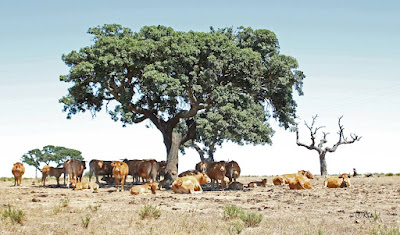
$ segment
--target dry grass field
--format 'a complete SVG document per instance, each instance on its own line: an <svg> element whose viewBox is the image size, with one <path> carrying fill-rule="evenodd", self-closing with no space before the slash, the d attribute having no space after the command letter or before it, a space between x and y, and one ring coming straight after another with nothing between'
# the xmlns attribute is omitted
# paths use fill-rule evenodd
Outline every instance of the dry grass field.
<svg viewBox="0 0 400 235"><path fill-rule="evenodd" d="M24 179L21 187L13 187L13 180L2 179L0 183L0 208L1 216L0 234L240 234L399 234L400 218L400 176L382 176L384 177L352 178L352 187L335 189L322 188L323 178L313 179L313 190L289 190L287 186L273 186L269 176L266 188L246 189L242 191L206 191L202 194L186 195L175 194L171 191L157 191L157 195L147 195L131 196L129 191L117 192L115 187L102 185L98 193L87 191L75 191L71 189L55 187L55 179L47 179L47 187L42 187L37 179ZM239 181L246 184L251 181L263 179L260 177L240 177ZM129 190L132 179L129 179Z"/></svg>

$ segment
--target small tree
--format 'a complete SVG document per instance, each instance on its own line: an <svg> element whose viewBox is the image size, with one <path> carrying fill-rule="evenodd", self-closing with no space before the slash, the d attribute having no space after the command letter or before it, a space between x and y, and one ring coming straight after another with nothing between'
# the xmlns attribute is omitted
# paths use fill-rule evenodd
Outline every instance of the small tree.
<svg viewBox="0 0 400 235"><path fill-rule="evenodd" d="M80 151L63 147L49 145L42 148L42 150L36 149L31 150L27 153L22 156L21 161L36 168L35 176L37 179L37 173L38 169L41 173L41 163L48 166L52 162L56 163L56 167L60 167L66 160L71 159L83 160L83 158Z"/></svg>
<svg viewBox="0 0 400 235"><path fill-rule="evenodd" d="M318 115L315 115L312 119L312 123L310 127L305 121L305 126L310 130L311 140L311 144L309 145L304 144L299 141L299 135L298 128L296 128L296 142L298 146L302 146L310 150L315 150L318 152L320 161L320 171L322 176L326 176L327 172L326 153L329 152L335 152L340 145L347 144L351 144L361 139L361 137L355 134L350 134L351 140L348 140L344 135L344 128L341 124L342 115L338 120L339 130L337 133L339 134L339 138L338 142L331 147L323 147L323 145L327 143L327 138L326 138L329 133L322 132L323 136L318 145L317 146L315 140L318 130L324 128L324 126L316 127L314 125Z"/></svg>

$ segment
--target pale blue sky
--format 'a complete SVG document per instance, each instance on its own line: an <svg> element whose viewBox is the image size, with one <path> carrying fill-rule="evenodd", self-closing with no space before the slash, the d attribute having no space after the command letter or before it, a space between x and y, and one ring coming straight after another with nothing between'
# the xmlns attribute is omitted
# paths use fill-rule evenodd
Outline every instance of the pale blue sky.
<svg viewBox="0 0 400 235"><path fill-rule="evenodd" d="M68 73L68 68L61 60L61 55L91 44L91 37L86 33L89 27L106 24L117 23L136 31L146 25L166 25L178 30L208 31L209 27L249 26L256 29L265 28L276 32L281 48L281 53L295 57L306 76L304 83L305 96L297 98L299 116L309 121L314 114L319 114L318 124L326 126L332 139L328 144L332 145L336 139L337 117L344 115L342 122L348 134L354 132L364 137L361 141L352 145L339 147L338 151L327 156L329 174L350 171L354 166L361 172L399 172L400 156L396 150L398 135L400 131L400 81L398 73L400 62L400 3L396 1L334 1L330 2L314 1L206 1L136 1L6 1L0 1L0 90L0 143L2 151L0 170L0 176L11 176L11 166L27 151L50 144L79 149L87 160L95 158L112 160L122 158L142 158L153 157L160 160L165 159L165 149L160 135L155 128L147 129L140 125L123 128L102 113L92 120L89 114L74 116L72 120L66 120L58 99L66 94L68 85L59 82L59 76ZM226 144L216 152L216 159L235 159L242 165L243 174L268 175L294 172L299 169L309 169L314 173L319 174L319 162L317 153L295 145L295 134L277 129L273 146L238 146ZM181 156L180 171L191 168L199 159L195 151L188 151L187 155ZM309 143L308 133L303 128L301 138L303 142ZM34 176L34 169L28 166L27 175ZM254 165L254 161L264 163Z"/></svg>

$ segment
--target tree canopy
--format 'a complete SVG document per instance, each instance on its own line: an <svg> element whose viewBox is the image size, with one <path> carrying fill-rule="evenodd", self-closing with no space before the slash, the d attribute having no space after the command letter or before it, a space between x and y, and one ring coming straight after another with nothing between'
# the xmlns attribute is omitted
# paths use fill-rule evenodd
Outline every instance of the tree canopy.
<svg viewBox="0 0 400 235"><path fill-rule="evenodd" d="M48 145L49 146L44 146L42 150L36 149L31 150L27 153L22 156L21 161L29 165L34 166L37 170L41 171L41 164L48 165L52 162L55 163L56 167L60 167L66 160L72 159L83 160L81 152L77 150L71 149L64 147Z"/></svg>
<svg viewBox="0 0 400 235"><path fill-rule="evenodd" d="M273 132L267 121L271 116L279 121L280 125L287 128L294 124L296 105L293 95L295 89L301 96L304 75L298 68L297 60L292 57L279 54L279 43L274 33L265 29L237 28L211 29L209 33L192 31L186 32L176 31L169 27L161 26L146 26L136 32L120 25L113 24L90 28L88 33L94 36L94 43L81 49L62 56L63 61L70 67L69 74L60 77L61 81L71 83L68 94L60 99L68 118L80 112L91 111L94 115L105 105L113 120L120 121L125 125L149 120L162 133L167 151L167 168L169 172L178 170L178 153L180 146L189 140L197 139L197 127L206 125L201 119L209 120L219 125L209 128L214 129L229 126L229 131L218 137L235 139L240 143L244 141L253 142L257 141L268 143ZM252 125L247 134L243 133L246 128L242 128L240 133L233 135L237 125ZM192 119L196 121L183 128L183 121ZM256 125L261 126L259 134L249 132L257 130Z"/></svg>

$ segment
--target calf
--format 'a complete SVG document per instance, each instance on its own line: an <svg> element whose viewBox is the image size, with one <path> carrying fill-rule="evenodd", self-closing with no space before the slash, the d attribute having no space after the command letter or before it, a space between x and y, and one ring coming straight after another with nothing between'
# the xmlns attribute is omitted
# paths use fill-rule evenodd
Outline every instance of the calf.
<svg viewBox="0 0 400 235"><path fill-rule="evenodd" d="M113 170L112 170L114 178L116 182L117 192L121 190L122 191L124 191L124 186L127 176L129 172L129 169L127 164L123 162L117 161L113 161L111 164L112 167L113 165Z"/></svg>
<svg viewBox="0 0 400 235"><path fill-rule="evenodd" d="M71 183L74 190L91 189L94 191L92 192L98 192L99 185L97 183L93 182L77 182L74 180L73 179Z"/></svg>
<svg viewBox="0 0 400 235"><path fill-rule="evenodd" d="M24 163L18 162L13 164L12 173L14 176L14 186L18 185L19 187L21 184L22 180L22 176L25 172L25 168L23 164Z"/></svg>
<svg viewBox="0 0 400 235"><path fill-rule="evenodd" d="M233 161L229 161L231 162L225 163L226 171L225 175L229 178L229 182L231 183L233 179L236 183L236 179L240 176L241 170L237 162Z"/></svg>
<svg viewBox="0 0 400 235"><path fill-rule="evenodd" d="M342 174L338 177L330 177L325 179L324 182L324 187L333 188L339 188L349 187L351 186L350 179L351 176L349 174L345 173L343 174Z"/></svg>
<svg viewBox="0 0 400 235"><path fill-rule="evenodd" d="M153 193L151 194L156 194L156 190L158 187L158 183L152 182L154 183L149 183L142 185L138 185L134 186L130 189L130 193L133 195L144 194L148 194Z"/></svg>
<svg viewBox="0 0 400 235"><path fill-rule="evenodd" d="M176 193L187 193L191 194L196 193L202 193L203 191L201 185L205 184L210 182L210 178L203 172L201 172L196 175L180 177L175 180L172 184L171 189Z"/></svg>
<svg viewBox="0 0 400 235"><path fill-rule="evenodd" d="M218 183L217 184L217 186L220 180L221 184L222 191L223 190L226 188L226 184L224 180L226 172L225 162L223 161L219 161L221 162L213 162L209 164L206 170L206 172L208 176L211 180L212 186L213 189L214 187L214 182Z"/></svg>
<svg viewBox="0 0 400 235"><path fill-rule="evenodd" d="M248 185L248 187L252 188L257 187L266 187L267 181L267 179L263 179L262 181L250 182Z"/></svg>
<svg viewBox="0 0 400 235"><path fill-rule="evenodd" d="M47 165L42 168L42 178L43 186L45 186L46 177L48 176L52 176L56 177L57 183L57 187L59 187L59 179L61 175L65 173L65 169L63 168L55 168ZM64 179L64 183L65 185L65 181Z"/></svg>

